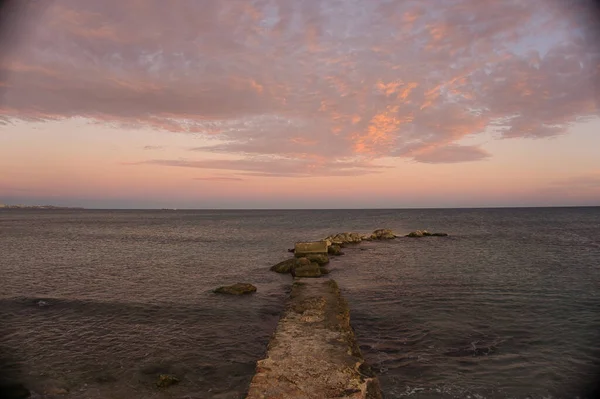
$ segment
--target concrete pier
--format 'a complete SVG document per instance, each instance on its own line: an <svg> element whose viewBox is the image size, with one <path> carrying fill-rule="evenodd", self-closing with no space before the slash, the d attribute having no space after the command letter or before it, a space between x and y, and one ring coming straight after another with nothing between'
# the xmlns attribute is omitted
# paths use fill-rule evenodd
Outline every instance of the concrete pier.
<svg viewBox="0 0 600 399"><path fill-rule="evenodd" d="M247 399L324 399L328 398L367 399L382 399L378 381L362 357L351 325L348 306L335 281L321 278L295 278L290 296L283 314L268 346L266 358L257 362L256 373L250 384Z"/></svg>

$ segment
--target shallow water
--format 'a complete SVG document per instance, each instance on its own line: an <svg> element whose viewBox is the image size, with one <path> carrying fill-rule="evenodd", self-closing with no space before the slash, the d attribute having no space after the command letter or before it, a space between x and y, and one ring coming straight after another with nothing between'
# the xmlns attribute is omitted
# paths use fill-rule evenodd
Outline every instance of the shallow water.
<svg viewBox="0 0 600 399"><path fill-rule="evenodd" d="M269 272L269 266L289 256L286 250L297 240L320 238L336 231L368 232L383 226L403 233L420 228L451 233L449 238L400 239L345 248L346 255L331 261L331 277L337 280L350 303L352 320L365 356L379 374L386 398L544 398L574 398L595 378L600 362L600 207L550 209L305 211L0 211L0 301L2 374L38 392L55 388L68 388L67 398L242 398L254 371L255 361L263 356L289 289L291 277ZM259 291L251 297L223 297L209 291L217 286L240 281L254 283ZM162 391L153 386L159 373L174 373L182 382Z"/></svg>

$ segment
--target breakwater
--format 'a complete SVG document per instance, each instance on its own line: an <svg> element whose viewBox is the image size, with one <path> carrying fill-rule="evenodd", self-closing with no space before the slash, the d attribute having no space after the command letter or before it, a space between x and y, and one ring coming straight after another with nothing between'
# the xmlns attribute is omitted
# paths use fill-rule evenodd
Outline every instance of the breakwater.
<svg viewBox="0 0 600 399"><path fill-rule="evenodd" d="M361 354L351 325L348 306L335 280L295 277L291 293L276 330L269 343L266 357L258 361L256 371L249 388L247 399L284 398L288 399L331 398L378 399L382 397L377 378L365 362Z"/></svg>

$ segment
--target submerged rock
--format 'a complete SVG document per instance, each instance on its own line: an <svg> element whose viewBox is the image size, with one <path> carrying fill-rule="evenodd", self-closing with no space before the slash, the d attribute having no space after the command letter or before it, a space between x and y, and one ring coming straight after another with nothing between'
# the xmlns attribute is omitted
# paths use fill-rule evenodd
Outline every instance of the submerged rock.
<svg viewBox="0 0 600 399"><path fill-rule="evenodd" d="M307 258L310 262L314 262L320 265L324 265L328 263L329 263L329 257L325 254L307 254L302 258Z"/></svg>
<svg viewBox="0 0 600 399"><path fill-rule="evenodd" d="M290 273L291 268L297 265L298 258L292 258L281 262L271 267L270 270L279 273Z"/></svg>
<svg viewBox="0 0 600 399"><path fill-rule="evenodd" d="M224 294L237 295L249 294L253 293L257 291L257 289L254 285L246 283L238 283L228 286L223 286L218 288L213 291L216 293L220 293Z"/></svg>
<svg viewBox="0 0 600 399"><path fill-rule="evenodd" d="M341 250L341 246L337 244L333 244L328 247L328 253L329 255L338 256L343 255L343 253Z"/></svg>
<svg viewBox="0 0 600 399"><path fill-rule="evenodd" d="M381 240L386 239L392 239L396 238L396 236L391 229L377 229L370 235L371 239Z"/></svg>
<svg viewBox="0 0 600 399"><path fill-rule="evenodd" d="M318 264L314 262L310 262L308 265L304 265L300 266L294 268L294 276L299 277L320 277L323 273L321 272L321 268Z"/></svg>
<svg viewBox="0 0 600 399"><path fill-rule="evenodd" d="M424 237L433 236L444 237L449 235L446 233L431 233L426 230L417 230L415 231L410 233L405 236L408 237Z"/></svg>
<svg viewBox="0 0 600 399"><path fill-rule="evenodd" d="M172 375L164 374L160 374L158 380L156 383L157 387L161 388L165 388L178 383L180 380L174 376Z"/></svg>

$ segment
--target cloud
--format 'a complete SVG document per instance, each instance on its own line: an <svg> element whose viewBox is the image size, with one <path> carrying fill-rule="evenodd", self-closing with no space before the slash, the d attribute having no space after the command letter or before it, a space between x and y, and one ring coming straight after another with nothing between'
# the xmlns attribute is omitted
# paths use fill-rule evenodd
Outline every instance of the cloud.
<svg viewBox="0 0 600 399"><path fill-rule="evenodd" d="M481 160L490 155L478 148L460 146L460 140L494 129L498 139L529 138L542 139L567 133L578 120L598 116L597 98L600 75L600 57L590 25L589 10L582 6L568 8L558 0L513 1L442 0L429 10L421 1L307 0L299 3L286 0L209 1L166 3L158 0L128 1L57 0L50 5L30 6L28 26L36 28L20 35L19 45L0 61L2 122L14 119L34 121L81 117L117 126L140 127L219 138L220 144L195 150L239 155L257 174L295 176L332 174L374 173L373 163L381 157L400 157L437 163Z"/></svg>
<svg viewBox="0 0 600 399"><path fill-rule="evenodd" d="M204 177L194 178L194 180L205 181L243 181L244 179L236 177L223 177L215 176L213 177Z"/></svg>
<svg viewBox="0 0 600 399"><path fill-rule="evenodd" d="M427 151L423 151L413 157L417 162L429 163L454 163L474 161L478 161L490 157L490 154L486 151L478 147L474 146L449 145L444 147L437 147Z"/></svg>
<svg viewBox="0 0 600 399"><path fill-rule="evenodd" d="M157 159L136 162L124 163L128 165L136 165L143 164L204 169L227 170L236 171L238 175L251 176L266 176L270 177L283 176L305 177L316 176L351 176L377 173L386 167L357 161L335 161L324 159L265 158L259 159L219 160L199 160L201 161Z"/></svg>
<svg viewBox="0 0 600 399"><path fill-rule="evenodd" d="M551 183L551 187L561 188L584 189L589 189L598 190L600 195L600 171L596 171L598 172L593 172L583 175L574 176L566 179L557 180Z"/></svg>
<svg viewBox="0 0 600 399"><path fill-rule="evenodd" d="M145 150L161 150L165 148L165 146L153 145L147 145L142 148Z"/></svg>

